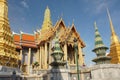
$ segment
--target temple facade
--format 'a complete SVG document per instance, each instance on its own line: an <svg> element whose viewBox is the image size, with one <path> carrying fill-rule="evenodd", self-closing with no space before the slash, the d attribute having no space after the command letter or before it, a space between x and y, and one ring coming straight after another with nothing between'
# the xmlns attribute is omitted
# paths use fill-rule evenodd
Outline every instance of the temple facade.
<svg viewBox="0 0 120 80"><path fill-rule="evenodd" d="M19 63L21 59L19 55L20 55L16 50L16 46L14 44L12 32L10 28L8 16L8 8L7 1L5 0L0 0L0 65L2 66L6 66L14 68L12 67L18 67L18 61Z"/></svg>
<svg viewBox="0 0 120 80"><path fill-rule="evenodd" d="M53 57L52 59L51 54L53 51L55 43L54 41L56 33L57 33L60 45L64 54L63 60L71 66L75 66L76 64L75 53L73 45L74 45L74 39L75 37L78 41L78 61L81 66L85 64L84 59L84 55L82 51L82 49L86 46L80 37L79 33L76 31L75 26L73 23L72 25L67 27L65 24L63 19L58 20L54 26L52 23L51 18L50 9L47 7L45 11L43 23L40 30L38 30L33 34L23 33L25 32L15 33L13 34L14 42L17 47L16 49L20 55L22 59L21 62L21 68L25 73L29 74L30 72L31 66L36 66L37 63L37 67L32 68L34 69L41 70L46 70L51 67L50 66L49 64L53 61Z"/></svg>
<svg viewBox="0 0 120 80"><path fill-rule="evenodd" d="M111 63L115 64L119 64L120 62L120 41L114 29L114 28L110 14L108 8L107 11L109 19L111 32L111 39L110 52L109 56L111 56L112 60L111 58Z"/></svg>

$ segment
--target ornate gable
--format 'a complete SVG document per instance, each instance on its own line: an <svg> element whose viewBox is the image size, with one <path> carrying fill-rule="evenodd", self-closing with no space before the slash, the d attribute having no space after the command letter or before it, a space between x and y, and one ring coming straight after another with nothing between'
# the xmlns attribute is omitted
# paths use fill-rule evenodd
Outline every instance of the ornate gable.
<svg viewBox="0 0 120 80"><path fill-rule="evenodd" d="M74 24L72 24L72 26L69 31L67 35L66 36L66 40L68 43L69 44L73 45L73 42L74 38L78 39L79 43L83 46L81 47L85 47L85 45L81 39L79 34L76 30Z"/></svg>
<svg viewBox="0 0 120 80"><path fill-rule="evenodd" d="M61 23L65 29L66 28L65 25L65 24L62 18L58 21L57 21L54 27L57 28L58 28Z"/></svg>
<svg viewBox="0 0 120 80"><path fill-rule="evenodd" d="M63 34L66 29L66 27L63 20L62 19L61 17L60 21L58 21L54 28L54 32L57 32L59 36L61 36L62 32Z"/></svg>
<svg viewBox="0 0 120 80"><path fill-rule="evenodd" d="M59 40L61 36L65 33L66 29L66 27L63 20L61 19L57 22L56 23L54 27L54 32L51 37L54 38L56 34L57 33Z"/></svg>

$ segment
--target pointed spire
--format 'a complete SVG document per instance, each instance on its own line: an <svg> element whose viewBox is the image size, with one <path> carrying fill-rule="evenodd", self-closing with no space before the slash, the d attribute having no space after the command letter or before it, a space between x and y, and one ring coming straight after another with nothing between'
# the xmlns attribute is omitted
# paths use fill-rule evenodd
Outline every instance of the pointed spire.
<svg viewBox="0 0 120 80"><path fill-rule="evenodd" d="M102 47L104 46L102 39L99 32L97 27L96 22L94 22L95 32L95 48Z"/></svg>
<svg viewBox="0 0 120 80"><path fill-rule="evenodd" d="M103 42L97 27L96 22L94 22L95 32L95 47L92 51L96 53L97 57L92 60L94 62L96 62L96 64L102 64L109 63L111 58L107 56L106 55L106 51L108 48L104 46Z"/></svg>
<svg viewBox="0 0 120 80"><path fill-rule="evenodd" d="M110 14L108 8L107 9L107 14L109 19L111 31L112 36L111 34L111 44L115 43L119 43L119 41L118 37L115 32L114 28Z"/></svg>
<svg viewBox="0 0 120 80"><path fill-rule="evenodd" d="M110 23L110 26L112 34L115 34L115 32L112 21L108 8L107 7L107 12Z"/></svg>
<svg viewBox="0 0 120 80"><path fill-rule="evenodd" d="M52 26L51 16L49 7L47 5L46 11L45 9L44 19L42 27L42 30L45 30L51 28Z"/></svg>

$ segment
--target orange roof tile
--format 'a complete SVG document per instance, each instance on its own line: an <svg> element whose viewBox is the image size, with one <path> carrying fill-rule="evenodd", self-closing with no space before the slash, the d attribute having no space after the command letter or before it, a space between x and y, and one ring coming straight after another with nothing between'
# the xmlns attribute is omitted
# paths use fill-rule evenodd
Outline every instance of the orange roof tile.
<svg viewBox="0 0 120 80"><path fill-rule="evenodd" d="M29 41L35 41L34 35L24 34L22 34L22 38L21 36L22 40Z"/></svg>
<svg viewBox="0 0 120 80"><path fill-rule="evenodd" d="M21 49L21 46L28 47L37 48L37 47L35 40L34 35L24 34L21 35L21 39L20 40L20 35L16 34L14 34L14 42L15 44L17 49Z"/></svg>
<svg viewBox="0 0 120 80"><path fill-rule="evenodd" d="M14 40L14 41L19 42L20 42L20 35L14 34L14 38L13 36Z"/></svg>

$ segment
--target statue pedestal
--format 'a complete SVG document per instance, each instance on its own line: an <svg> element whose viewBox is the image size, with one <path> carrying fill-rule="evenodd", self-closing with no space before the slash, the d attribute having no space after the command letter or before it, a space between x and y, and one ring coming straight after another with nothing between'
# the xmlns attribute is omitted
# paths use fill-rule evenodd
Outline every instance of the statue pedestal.
<svg viewBox="0 0 120 80"><path fill-rule="evenodd" d="M70 80L70 77L69 72L71 72L67 69L52 69L48 71L48 79L46 80Z"/></svg>

